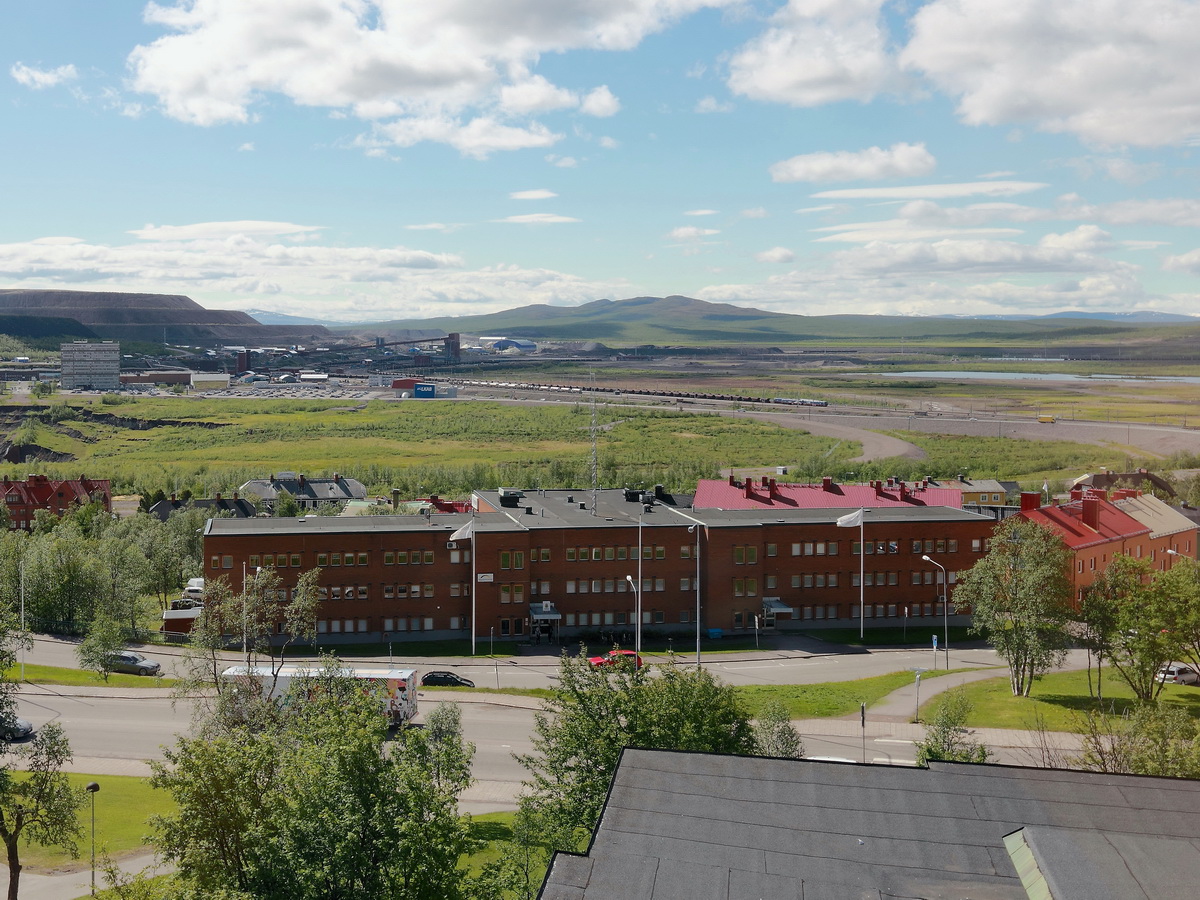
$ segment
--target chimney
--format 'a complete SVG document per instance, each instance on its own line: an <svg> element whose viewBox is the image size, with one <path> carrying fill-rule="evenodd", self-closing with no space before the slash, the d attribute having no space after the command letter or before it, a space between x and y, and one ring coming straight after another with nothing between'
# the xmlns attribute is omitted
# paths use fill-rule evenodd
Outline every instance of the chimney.
<svg viewBox="0 0 1200 900"><path fill-rule="evenodd" d="M874 487L876 496L882 495L883 491L883 484L882 480L874 481Z"/></svg>
<svg viewBox="0 0 1200 900"><path fill-rule="evenodd" d="M743 498L750 499L753 495L753 484L752 479L748 478L747 479L743 487Z"/></svg>
<svg viewBox="0 0 1200 900"><path fill-rule="evenodd" d="M823 476L822 481L822 490L826 492L831 492L833 488L833 480L831 476Z"/></svg>
<svg viewBox="0 0 1200 900"><path fill-rule="evenodd" d="M907 500L909 497L909 491L906 484L902 480L899 484L899 492L901 500Z"/></svg>
<svg viewBox="0 0 1200 900"><path fill-rule="evenodd" d="M173 492L170 496L170 501L173 503L177 502L177 495Z"/></svg>
<svg viewBox="0 0 1200 900"><path fill-rule="evenodd" d="M239 492L234 490L233 495L233 501L236 502L239 500Z"/></svg>
<svg viewBox="0 0 1200 900"><path fill-rule="evenodd" d="M215 500L217 501L221 501L222 499L222 494L218 491L215 495Z"/></svg>
<svg viewBox="0 0 1200 900"><path fill-rule="evenodd" d="M887 477L887 487L890 489L894 487L894 477Z"/></svg>
<svg viewBox="0 0 1200 900"><path fill-rule="evenodd" d="M401 490L397 488L393 488L391 492L391 505L393 510L398 510L400 503Z"/></svg>
<svg viewBox="0 0 1200 900"><path fill-rule="evenodd" d="M304 487L306 483L306 478L304 474L300 472L299 477L299 486Z"/></svg>
<svg viewBox="0 0 1200 900"><path fill-rule="evenodd" d="M666 496L664 485L660 484L656 484L654 488L654 495L656 499L660 500L664 500Z"/></svg>
<svg viewBox="0 0 1200 900"><path fill-rule="evenodd" d="M340 483L341 478L340 474L335 472L333 478L333 479L335 483Z"/></svg>
<svg viewBox="0 0 1200 900"><path fill-rule="evenodd" d="M771 499L776 498L777 494L777 484L775 479L771 478L769 481L768 490L768 494Z"/></svg>
<svg viewBox="0 0 1200 900"><path fill-rule="evenodd" d="M1080 488L1073 488L1070 492L1070 498L1071 502L1077 502L1082 500L1084 496L1084 491Z"/></svg>
<svg viewBox="0 0 1200 900"><path fill-rule="evenodd" d="M1084 525L1094 530L1098 530L1101 504L1101 499L1094 497L1085 497L1082 502L1082 520Z"/></svg>
<svg viewBox="0 0 1200 900"><path fill-rule="evenodd" d="M737 486L734 474L733 475L732 471L728 477L728 482L729 486Z"/></svg>
<svg viewBox="0 0 1200 900"><path fill-rule="evenodd" d="M1020 495L1020 510L1023 512L1036 510L1040 508L1041 504L1041 496L1040 492L1028 491L1023 491Z"/></svg>

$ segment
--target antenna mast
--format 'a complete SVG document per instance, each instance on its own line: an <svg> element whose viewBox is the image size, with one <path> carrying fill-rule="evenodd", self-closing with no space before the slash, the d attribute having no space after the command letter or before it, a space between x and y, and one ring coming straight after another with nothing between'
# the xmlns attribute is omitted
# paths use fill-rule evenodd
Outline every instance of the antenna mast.
<svg viewBox="0 0 1200 900"><path fill-rule="evenodd" d="M590 470L592 494L591 508L593 515L597 514L599 482L598 459L598 415L595 376L594 369L591 374L591 420L590 424L591 440Z"/></svg>

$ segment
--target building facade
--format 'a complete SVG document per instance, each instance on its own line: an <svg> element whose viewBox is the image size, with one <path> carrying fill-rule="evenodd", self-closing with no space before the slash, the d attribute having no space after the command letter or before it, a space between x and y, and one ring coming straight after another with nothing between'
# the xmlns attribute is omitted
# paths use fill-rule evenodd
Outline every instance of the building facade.
<svg viewBox="0 0 1200 900"><path fill-rule="evenodd" d="M289 592L303 570L320 567L322 599L318 628L323 640L377 641L386 636L522 638L536 632L565 639L584 632L632 633L640 619L642 627L693 634L697 626L728 631L858 623L861 597L866 621L895 624L905 617L943 616L942 598L947 592L939 569L922 558L927 554L946 567L952 587L958 572L969 568L986 550L995 522L989 517L941 505L867 510L861 528L838 527L837 520L853 509L703 510L672 506L651 494L618 491L582 492L501 490L474 494L471 513L433 513L418 516L318 517L290 519L211 519L205 530L205 576L211 581L224 576L239 591L248 572L259 567L275 567Z"/></svg>
<svg viewBox="0 0 1200 900"><path fill-rule="evenodd" d="M61 344L61 384L64 389L120 390L120 345L115 342L92 342L81 341Z"/></svg>
<svg viewBox="0 0 1200 900"><path fill-rule="evenodd" d="M12 480L6 475L0 485L1 496L8 509L11 529L32 530L37 509L44 510L60 516L71 507L98 500L107 512L111 512L111 482L107 480L98 480L82 477L76 480L55 480L43 475L30 475L24 480Z"/></svg>

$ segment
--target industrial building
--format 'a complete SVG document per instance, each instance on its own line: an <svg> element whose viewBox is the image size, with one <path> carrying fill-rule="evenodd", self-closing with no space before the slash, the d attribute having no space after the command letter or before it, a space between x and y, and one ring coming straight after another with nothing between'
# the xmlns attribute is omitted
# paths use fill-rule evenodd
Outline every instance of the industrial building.
<svg viewBox="0 0 1200 900"><path fill-rule="evenodd" d="M61 386L66 389L115 390L120 389L120 364L121 360L120 345L115 342L93 342L80 341L61 344Z"/></svg>

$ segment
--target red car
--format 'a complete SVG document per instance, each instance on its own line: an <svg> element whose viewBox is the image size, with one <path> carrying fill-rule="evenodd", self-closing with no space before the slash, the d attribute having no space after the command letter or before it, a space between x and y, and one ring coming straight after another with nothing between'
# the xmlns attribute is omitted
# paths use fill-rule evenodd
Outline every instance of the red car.
<svg viewBox="0 0 1200 900"><path fill-rule="evenodd" d="M641 659L633 650L622 650L618 649L601 656L589 657L589 663L596 666L612 666L621 663L633 663L635 668L640 668L644 665Z"/></svg>

